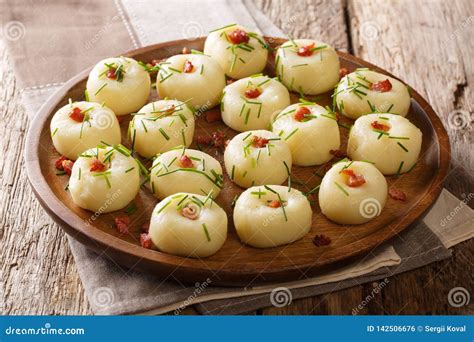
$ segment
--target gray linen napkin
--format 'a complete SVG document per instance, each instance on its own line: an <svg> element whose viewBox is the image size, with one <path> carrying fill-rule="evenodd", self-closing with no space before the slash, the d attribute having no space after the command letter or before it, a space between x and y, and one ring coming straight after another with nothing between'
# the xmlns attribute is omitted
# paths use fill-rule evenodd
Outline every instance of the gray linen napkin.
<svg viewBox="0 0 474 342"><path fill-rule="evenodd" d="M23 102L31 118L42 103L69 78L100 59L142 46L174 39L193 39L206 34L211 29L233 22L237 22L270 36L281 36L281 32L248 0L232 1L190 0L170 1L120 0L99 2L91 0L64 2L52 0L45 0L38 4L27 0L0 2L0 17L4 36L22 94ZM448 257L450 252L445 248L473 237L473 211L444 189L440 199L423 223L416 224L406 232L405 243L396 240L378 248L365 257L334 272L302 281L251 288L227 288L212 286L212 279L207 279L194 286L180 284L172 275L163 280L150 275L123 269L104 253L100 257L71 238L70 245L86 292L95 313L104 314L162 313L169 311L180 312L185 305L200 303L197 307L202 313L225 314L246 312L272 303L270 293L276 289L283 288L289 290L293 299L315 295L379 279ZM451 220L451 214L455 210L456 216Z"/></svg>

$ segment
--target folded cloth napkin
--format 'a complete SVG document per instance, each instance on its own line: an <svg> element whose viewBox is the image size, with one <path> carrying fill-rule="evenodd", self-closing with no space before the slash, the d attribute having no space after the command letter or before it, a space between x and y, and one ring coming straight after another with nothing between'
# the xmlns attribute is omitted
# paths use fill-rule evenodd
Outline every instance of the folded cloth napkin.
<svg viewBox="0 0 474 342"><path fill-rule="evenodd" d="M236 22L270 36L282 36L281 32L255 6L250 0L225 1L197 0L164 1L124 0L101 2L86 0L67 2L45 0L38 4L25 0L0 2L0 15L4 36L22 94L22 100L31 118L43 102L68 79L83 69L94 64L100 59L142 46L174 39L194 39L217 27ZM204 314L235 314L249 311L265 306L286 304L293 299L316 295L380 279L388 283L388 277L450 256L449 247L472 237L474 218L473 212L466 203L471 198L460 201L444 189L439 199L424 220L412 226L388 244L382 245L364 257L334 271L309 279L287 283L245 288L213 287L212 278L190 286L182 284L171 276L164 279L122 268L104 253L99 256L74 240L69 239L78 270L94 313L101 314L157 314L172 311L179 314L186 305L196 304L197 309Z"/></svg>

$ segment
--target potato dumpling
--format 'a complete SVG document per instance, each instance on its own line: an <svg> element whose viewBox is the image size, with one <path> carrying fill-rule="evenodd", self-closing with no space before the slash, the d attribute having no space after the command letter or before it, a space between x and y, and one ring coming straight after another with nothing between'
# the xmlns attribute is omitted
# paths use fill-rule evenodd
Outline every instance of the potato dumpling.
<svg viewBox="0 0 474 342"><path fill-rule="evenodd" d="M412 169L418 159L420 153L422 141L422 132L406 118L396 115L385 113L379 114L371 114L363 116L356 120L354 125L351 130L349 136L347 153L349 157L354 160L364 160L372 162L384 175L390 175L403 173Z"/></svg>
<svg viewBox="0 0 474 342"><path fill-rule="evenodd" d="M153 211L150 223L149 233L152 241L157 248L163 252L180 256L198 258L210 256L215 253L221 248L225 241L227 236L227 216L224 210L215 203L210 196L204 196L188 193L179 193L169 196L158 203Z"/></svg>
<svg viewBox="0 0 474 342"><path fill-rule="evenodd" d="M306 197L299 191L295 189L290 189L286 186L272 185L250 187L240 195L235 204L233 218L236 230L242 242L254 247L265 248L279 246L293 242L301 238L308 233L311 227L312 219L312 212L310 204Z"/></svg>
<svg viewBox="0 0 474 342"><path fill-rule="evenodd" d="M275 68L277 75L282 82L289 90L310 95L315 95L327 92L333 88L339 80L339 69L340 65L338 56L334 48L325 43L308 39L299 39L297 40L290 40L279 47L276 55Z"/></svg>
<svg viewBox="0 0 474 342"><path fill-rule="evenodd" d="M265 67L268 56L268 46L261 35L255 32L251 32L246 28L239 25L233 24L215 30L210 32L205 42L204 53L210 56L219 63L227 76L236 79L247 77L254 74L260 73Z"/></svg>
<svg viewBox="0 0 474 342"><path fill-rule="evenodd" d="M90 73L86 86L89 100L93 102L102 103L113 110L116 115L125 115L134 112L143 106L146 102L150 92L151 82L148 72L133 59L126 57L116 57L105 59L96 64Z"/></svg>
<svg viewBox="0 0 474 342"><path fill-rule="evenodd" d="M333 113L322 107L314 103L297 103L288 107L275 116L272 125L272 131L280 136L289 146L291 151L293 163L297 165L304 166L318 165L323 164L330 160L333 156L329 151L339 149L340 145L340 137L338 124Z"/></svg>
<svg viewBox="0 0 474 342"><path fill-rule="evenodd" d="M387 183L384 177L376 167L370 163L359 161L342 161L333 165L332 167L324 176L319 189L319 202L322 213L329 219L340 224L361 224L367 222L376 217L379 216L386 202L387 196Z"/></svg>
<svg viewBox="0 0 474 342"><path fill-rule="evenodd" d="M80 102L71 102L58 110L54 115L50 124L50 129L53 143L57 151L61 154L72 160L76 160L79 154L89 149L97 146L101 141L112 145L121 143L121 135L119 123L113 111L106 107L96 103L82 101Z"/></svg>
<svg viewBox="0 0 474 342"><path fill-rule="evenodd" d="M177 148L159 155L154 161L151 169L150 180L150 184L152 191L156 197L160 199L179 192L186 192L206 195L212 193L213 198L217 197L223 185L223 175L222 168L219 162L208 154L197 150L181 148Z"/></svg>
<svg viewBox="0 0 474 342"><path fill-rule="evenodd" d="M271 116L275 113L280 111L290 104L290 98L288 90L278 81L267 76L257 75L239 80L227 86L224 90L221 102L221 106L222 118L225 124L233 129L241 132L244 131L262 129L268 129L270 125Z"/></svg>
<svg viewBox="0 0 474 342"><path fill-rule="evenodd" d="M187 147L191 144L193 138L195 126L194 114L184 102L173 100L162 100L147 104L134 115L134 119L130 122L129 137L132 142L133 148L142 156L146 158L154 157L156 154L165 152L177 146L183 145Z"/></svg>
<svg viewBox="0 0 474 342"><path fill-rule="evenodd" d="M82 208L99 213L106 213L122 209L128 205L137 195L140 187L140 178L139 167L136 160L131 156L129 151L124 147L119 145L113 147L102 145L98 147L88 150L81 154L74 164L69 182L69 191L75 204Z"/></svg>
<svg viewBox="0 0 474 342"><path fill-rule="evenodd" d="M393 78L377 72L371 71L366 68L358 69L342 78L334 92L333 99L342 114L350 118L355 119L363 115L376 112L387 112L403 116L407 115L410 105L410 94L406 85L399 81Z"/></svg>
<svg viewBox="0 0 474 342"><path fill-rule="evenodd" d="M159 64L160 70L157 75L156 87L160 98L166 98L177 99L188 103L196 109L206 110L211 108L218 104L222 91L226 84L226 81L224 72L218 63L208 56L201 54L184 54L170 57L164 62Z"/></svg>
<svg viewBox="0 0 474 342"><path fill-rule="evenodd" d="M269 131L263 130L256 130L238 134L229 142L224 153L225 168L231 180L241 187L248 188L255 185L272 184L280 184L286 180L290 174L292 163L292 159L290 150L287 144L277 135Z"/></svg>

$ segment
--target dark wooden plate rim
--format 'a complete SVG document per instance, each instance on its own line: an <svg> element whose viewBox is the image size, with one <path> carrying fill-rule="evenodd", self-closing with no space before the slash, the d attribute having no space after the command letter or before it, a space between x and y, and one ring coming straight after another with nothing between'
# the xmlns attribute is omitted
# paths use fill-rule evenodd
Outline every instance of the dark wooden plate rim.
<svg viewBox="0 0 474 342"><path fill-rule="evenodd" d="M142 269L156 269L157 263L163 273L173 273L178 267L182 274L187 274L183 279L190 281L197 277L207 277L210 273L209 268L199 259L184 258L146 249L115 237L92 226L88 226L56 197L46 181L41 171L39 155L41 153L40 138L47 120L56 106L61 101L71 88L88 77L91 67L83 71L68 81L45 102L30 124L26 139L25 156L26 167L29 180L34 192L40 203L48 213L69 235L99 252L104 252L109 256L125 266L131 267L143 262ZM348 245L347 250L358 251L357 256L365 253L398 234L412 223L421 217L432 205L440 194L443 182L448 172L450 160L450 147L448 135L441 121L427 101L420 95L412 89L412 98L421 106L423 111L428 115L439 143L439 153L438 157L439 167L426 194L412 209L411 213L371 234L370 243L365 239L356 241ZM269 267L265 272L266 281L281 280L293 280L304 272L307 276L316 274L327 269L328 258L325 263L321 264L316 260L312 265L295 265L275 268ZM215 284L231 285L244 284L249 280L258 276L257 271L247 267L231 271L225 270L218 271L226 280L216 280ZM134 56L170 46L187 46L188 40L177 40L144 47L127 52L124 56ZM397 78L384 70L352 55L338 51L339 57L388 75ZM354 257L353 253L332 253L328 250L330 264ZM264 37L268 40L281 44L286 41L285 39ZM206 262L212 265L212 260ZM205 40L204 36L198 40Z"/></svg>

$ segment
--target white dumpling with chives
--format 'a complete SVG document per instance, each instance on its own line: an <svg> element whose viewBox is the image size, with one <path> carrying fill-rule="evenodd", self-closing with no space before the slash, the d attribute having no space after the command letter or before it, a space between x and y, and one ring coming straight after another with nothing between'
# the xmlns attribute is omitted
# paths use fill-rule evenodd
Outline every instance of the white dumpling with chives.
<svg viewBox="0 0 474 342"><path fill-rule="evenodd" d="M272 115L286 107L290 104L290 98L288 90L278 81L260 74L239 80L225 87L221 101L221 106L222 118L225 124L233 129L241 132L245 131L269 128Z"/></svg>
<svg viewBox="0 0 474 342"><path fill-rule="evenodd" d="M350 118L355 119L363 115L378 112L384 112L406 116L410 107L410 94L407 86L398 80L389 76L363 68L359 68L341 79L333 94L333 102L337 107L341 113Z"/></svg>
<svg viewBox="0 0 474 342"><path fill-rule="evenodd" d="M194 115L190 108L184 102L175 100L162 100L147 104L136 113L133 114L133 119L130 123L129 130L129 138L132 142L132 149L145 158L150 158L155 156L156 154L166 152L177 146L183 145L187 147L191 144L194 135L195 123Z"/></svg>
<svg viewBox="0 0 474 342"><path fill-rule="evenodd" d="M222 246L226 242L228 221L225 211L218 204L214 202L211 196L206 196L189 193L178 193L167 197L157 204L151 216L149 232L151 239L156 247L162 252L185 257L202 258L215 254Z"/></svg>
<svg viewBox="0 0 474 342"><path fill-rule="evenodd" d="M206 110L211 108L218 104L222 91L226 84L225 74L220 65L213 59L201 53L191 53L172 56L165 61L158 64L159 70L157 77L156 87L158 93L161 98L170 98L185 101L195 108Z"/></svg>
<svg viewBox="0 0 474 342"><path fill-rule="evenodd" d="M223 187L223 172L220 164L216 159L201 151L179 147L159 155L155 159L150 170L150 185L152 193L158 198L161 199L178 192L185 192L206 195L210 193L214 199Z"/></svg>
<svg viewBox="0 0 474 342"><path fill-rule="evenodd" d="M210 32L205 42L204 53L210 56L220 64L227 76L236 79L242 78L262 72L266 65L268 56L268 45L260 34L251 31L243 26L232 24Z"/></svg>
<svg viewBox="0 0 474 342"><path fill-rule="evenodd" d="M275 133L265 130L255 130L241 133L232 138L225 149L224 156L225 168L231 180L241 187L247 188L258 185L269 184L281 184L289 177L292 165L292 159L290 149L285 141Z"/></svg>
<svg viewBox="0 0 474 342"><path fill-rule="evenodd" d="M312 212L310 204L305 195L298 190L278 185L266 185L252 187L243 192L237 200L234 209L233 219L236 230L242 242L257 248L266 248L278 246L293 242L301 238L308 233L311 228L312 220Z"/></svg>
<svg viewBox="0 0 474 342"><path fill-rule="evenodd" d="M300 103L294 104L284 109L274 117L272 125L272 131L277 134L287 143L291 151L293 163L296 165L307 166L324 164L333 157L332 150L338 150L340 146L340 136L339 127L335 115L328 109L314 103L305 101L304 103Z"/></svg>
<svg viewBox="0 0 474 342"><path fill-rule="evenodd" d="M60 108L54 115L50 124L51 137L56 150L61 154L72 160L76 160L79 154L91 148L96 147L99 143L104 142L112 145L121 143L121 133L119 123L113 111L106 107L97 103L83 101L77 102L72 102Z"/></svg>
<svg viewBox="0 0 474 342"><path fill-rule="evenodd" d="M278 77L289 90L302 94L313 95L321 94L333 89L339 80L339 71L340 65L338 56L334 48L326 43L308 39L289 40L283 44L278 48L275 61L275 69Z"/></svg>
<svg viewBox="0 0 474 342"><path fill-rule="evenodd" d="M320 185L318 194L321 211L327 218L337 223L350 225L366 223L380 215L386 203L388 189L386 180L383 175L375 166L368 162L344 160L333 165L329 171L324 176Z"/></svg>
<svg viewBox="0 0 474 342"><path fill-rule="evenodd" d="M90 73L88 78L86 87L89 100L93 102L102 103L113 110L116 115L126 115L136 111L143 106L146 102L150 93L151 83L150 77L148 71L135 60L128 57L115 57L105 59L96 64Z"/></svg>
<svg viewBox="0 0 474 342"><path fill-rule="evenodd" d="M422 131L418 128L407 119L401 116L387 113L365 115L357 119L350 131L347 152L349 157L354 160L364 160L372 162L383 174L388 175L400 174L410 171L415 165L417 161L421 150L422 140Z"/></svg>
<svg viewBox="0 0 474 342"><path fill-rule="evenodd" d="M74 164L70 178L68 187L74 203L80 207L94 212L105 213L120 210L127 206L137 196L140 186L140 168L137 162L131 155L130 151L122 145L109 146L103 145L88 150L82 153Z"/></svg>

